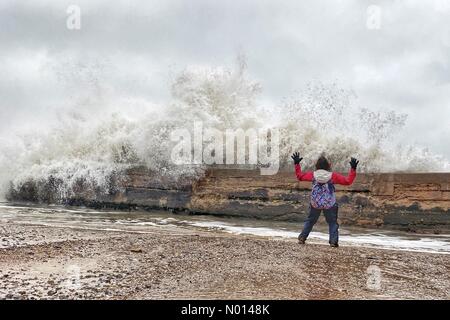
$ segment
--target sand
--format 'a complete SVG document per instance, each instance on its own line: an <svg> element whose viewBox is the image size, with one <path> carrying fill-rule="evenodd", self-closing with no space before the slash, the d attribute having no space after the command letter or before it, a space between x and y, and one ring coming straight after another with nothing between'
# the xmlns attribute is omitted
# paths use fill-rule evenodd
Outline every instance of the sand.
<svg viewBox="0 0 450 320"><path fill-rule="evenodd" d="M318 244L299 245L295 240L236 235L219 232L200 231L177 228L167 229L149 227L149 233L139 233L40 226L0 222L0 299L450 299L450 255L343 246L336 248Z"/></svg>

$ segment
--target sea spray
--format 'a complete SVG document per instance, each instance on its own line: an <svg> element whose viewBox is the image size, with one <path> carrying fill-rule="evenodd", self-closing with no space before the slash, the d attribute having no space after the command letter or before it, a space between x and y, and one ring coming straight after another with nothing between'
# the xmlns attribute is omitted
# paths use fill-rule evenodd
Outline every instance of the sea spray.
<svg viewBox="0 0 450 320"><path fill-rule="evenodd" d="M96 193L114 192L111 188L111 181L123 178L128 169L143 165L156 175L173 179L193 179L201 177L206 169L206 165L177 165L171 161L171 153L175 143L169 137L174 130L184 128L191 131L195 122L201 122L205 128L210 127L224 132L228 129L257 129L268 126L275 127L280 131L280 165L286 167L291 165L290 153L298 150L304 158L305 167L311 167L317 156L325 152L332 161L334 170L347 171L350 156L357 156L361 161L361 170L367 172L418 171L442 171L448 169L448 161L419 147L409 146L396 140L395 133L401 130L408 116L391 111L375 112L358 105L356 94L351 91L340 88L338 84L313 83L278 105L262 106L258 100L262 87L249 77L244 59L239 59L236 68L189 67L174 78L170 89L173 99L163 106L130 97L111 103L103 94L111 92L111 88L103 89L97 83L95 92L87 90L88 97L77 99L73 107L65 110L45 131L38 127L26 131L10 132L9 136L0 140L0 179L3 195L9 190L19 190L32 181L36 189L43 186L55 188L54 201L60 201L71 197L80 187ZM131 101L139 101L141 112L137 113L126 104ZM90 104L94 102L102 105L94 111L82 105L83 101ZM101 72L105 68L94 69L89 72ZM117 103L123 103L119 109Z"/></svg>

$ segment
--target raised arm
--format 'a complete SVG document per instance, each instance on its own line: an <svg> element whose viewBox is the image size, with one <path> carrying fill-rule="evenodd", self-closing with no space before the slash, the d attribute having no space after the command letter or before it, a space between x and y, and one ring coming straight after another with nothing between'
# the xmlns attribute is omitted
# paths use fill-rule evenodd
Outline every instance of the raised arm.
<svg viewBox="0 0 450 320"><path fill-rule="evenodd" d="M299 181L312 181L313 179L313 172L306 172L304 173L302 172L300 164L295 164L295 170L296 176Z"/></svg>
<svg viewBox="0 0 450 320"><path fill-rule="evenodd" d="M308 172L302 173L300 163L303 158L300 157L298 152L297 152L293 154L291 158L294 160L296 177L300 181L312 181L313 179L313 172Z"/></svg>
<svg viewBox="0 0 450 320"><path fill-rule="evenodd" d="M360 162L356 159L351 157L351 163L350 161L351 168L348 174L348 176L344 176L338 173L333 172L332 177L332 181L334 184L347 185L345 186L352 185L356 177L356 172L357 166Z"/></svg>

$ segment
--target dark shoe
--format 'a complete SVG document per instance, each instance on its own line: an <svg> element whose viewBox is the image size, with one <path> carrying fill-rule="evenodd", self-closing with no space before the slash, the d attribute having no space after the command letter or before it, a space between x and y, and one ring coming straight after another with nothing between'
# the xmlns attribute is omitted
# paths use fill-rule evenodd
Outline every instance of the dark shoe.
<svg viewBox="0 0 450 320"><path fill-rule="evenodd" d="M335 248L339 247L338 243L331 243L330 246Z"/></svg>
<svg viewBox="0 0 450 320"><path fill-rule="evenodd" d="M298 237L299 244L305 244L306 240L307 239L301 236Z"/></svg>

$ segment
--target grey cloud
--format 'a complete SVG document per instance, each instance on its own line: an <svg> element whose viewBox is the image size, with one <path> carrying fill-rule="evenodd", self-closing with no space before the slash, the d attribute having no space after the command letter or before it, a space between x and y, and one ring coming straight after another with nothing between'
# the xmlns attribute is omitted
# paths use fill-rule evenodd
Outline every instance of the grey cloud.
<svg viewBox="0 0 450 320"><path fill-rule="evenodd" d="M444 89L449 86L450 46L450 9L437 5L435 1L256 1L210 1L206 0L178 1L19 1L5 0L0 5L0 52L2 78L0 82L0 111L10 117L12 122L33 110L43 112L51 108L59 108L58 99L64 99L66 93L56 73L77 72L76 63L84 60L89 69L98 63L104 67L105 83L119 92L150 99L163 100L169 95L167 87L172 69L179 70L191 64L212 65L228 65L240 49L247 55L250 74L263 84L262 100L277 103L312 80L327 82L338 81L343 87L353 89L359 97L359 103L372 108L393 108L410 114L410 119L404 133L405 142L420 140L450 158L450 146L443 146L440 142L450 135L450 128L444 125L436 131L434 115L443 115L449 119L450 109L450 98ZM66 9L71 4L78 4L82 11L82 30L70 31L65 26L67 16ZM380 6L382 17L380 30L370 30L366 27L367 7L373 4ZM41 70L16 68L23 62L41 64ZM78 79L88 81L86 74L77 74ZM415 130L419 122L422 131Z"/></svg>

